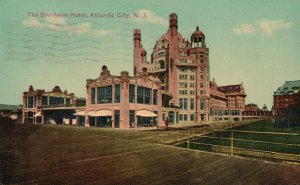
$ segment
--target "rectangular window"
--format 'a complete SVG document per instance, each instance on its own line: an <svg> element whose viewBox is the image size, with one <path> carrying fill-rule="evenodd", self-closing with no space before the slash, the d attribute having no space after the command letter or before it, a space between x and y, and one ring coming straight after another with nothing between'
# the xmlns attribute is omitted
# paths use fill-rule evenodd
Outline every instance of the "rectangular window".
<svg viewBox="0 0 300 185"><path fill-rule="evenodd" d="M114 113L114 126L115 128L119 128L120 118L120 110L115 110Z"/></svg>
<svg viewBox="0 0 300 185"><path fill-rule="evenodd" d="M57 105L60 106L64 106L64 98L57 98Z"/></svg>
<svg viewBox="0 0 300 185"><path fill-rule="evenodd" d="M185 121L189 120L186 118L188 118L187 114L184 114L184 121Z"/></svg>
<svg viewBox="0 0 300 185"><path fill-rule="evenodd" d="M204 83L200 82L200 88L203 88L203 84Z"/></svg>
<svg viewBox="0 0 300 185"><path fill-rule="evenodd" d="M70 106L71 103L70 98L66 98L66 105L69 106Z"/></svg>
<svg viewBox="0 0 300 185"><path fill-rule="evenodd" d="M142 87L138 86L137 89L137 103L146 104L150 104L151 100L151 89L149 88Z"/></svg>
<svg viewBox="0 0 300 185"><path fill-rule="evenodd" d="M194 95L194 90L190 90L190 95Z"/></svg>
<svg viewBox="0 0 300 185"><path fill-rule="evenodd" d="M153 105L157 105L157 91L155 88L153 91Z"/></svg>
<svg viewBox="0 0 300 185"><path fill-rule="evenodd" d="M135 110L129 110L130 125L131 128L133 128L135 124Z"/></svg>
<svg viewBox="0 0 300 185"><path fill-rule="evenodd" d="M120 101L120 84L115 84L114 87L114 94L115 92L114 101L115 103L119 103Z"/></svg>
<svg viewBox="0 0 300 185"><path fill-rule="evenodd" d="M186 88L187 86L187 82L179 82L179 87L182 88Z"/></svg>
<svg viewBox="0 0 300 185"><path fill-rule="evenodd" d="M90 92L91 96L90 95L91 99L91 104L95 104L95 98L96 100L95 95L95 88L91 88Z"/></svg>
<svg viewBox="0 0 300 185"><path fill-rule="evenodd" d="M34 97L28 97L28 101L27 108L33 108L34 106Z"/></svg>
<svg viewBox="0 0 300 185"><path fill-rule="evenodd" d="M183 121L183 115L181 114L179 114L179 120L182 121Z"/></svg>
<svg viewBox="0 0 300 185"><path fill-rule="evenodd" d="M151 100L151 89L149 88L145 88L145 104L150 104Z"/></svg>
<svg viewBox="0 0 300 185"><path fill-rule="evenodd" d="M200 109L203 110L205 105L204 99L201 99L200 102Z"/></svg>
<svg viewBox="0 0 300 185"><path fill-rule="evenodd" d="M49 97L49 105L56 105L57 104L57 100L56 97Z"/></svg>
<svg viewBox="0 0 300 185"><path fill-rule="evenodd" d="M203 114L201 114L201 121L204 121L205 117L205 115Z"/></svg>
<svg viewBox="0 0 300 185"><path fill-rule="evenodd" d="M190 87L194 87L194 83L190 83Z"/></svg>
<svg viewBox="0 0 300 185"><path fill-rule="evenodd" d="M144 92L144 88L143 87L139 87L138 85L137 90L137 103L142 103L140 104L144 103L144 97L143 99Z"/></svg>
<svg viewBox="0 0 300 185"><path fill-rule="evenodd" d="M194 110L194 98L191 98L190 101L190 109L193 110Z"/></svg>
<svg viewBox="0 0 300 185"><path fill-rule="evenodd" d="M194 114L190 114L190 121L194 121Z"/></svg>
<svg viewBox="0 0 300 185"><path fill-rule="evenodd" d="M187 110L187 103L188 99L186 98L184 98L183 105L183 109L186 110Z"/></svg>
<svg viewBox="0 0 300 185"><path fill-rule="evenodd" d="M48 97L46 96L42 96L42 106L47 106L48 104Z"/></svg>
<svg viewBox="0 0 300 185"><path fill-rule="evenodd" d="M190 75L190 80L194 80L194 75Z"/></svg>
<svg viewBox="0 0 300 185"><path fill-rule="evenodd" d="M203 75L200 75L200 80L203 80Z"/></svg>
<svg viewBox="0 0 300 185"><path fill-rule="evenodd" d="M99 104L112 103L112 87L110 84L109 86L97 87L97 93L98 99L97 103Z"/></svg>
<svg viewBox="0 0 300 185"><path fill-rule="evenodd" d="M179 98L179 109L181 109L182 111L183 107L183 98Z"/></svg>
<svg viewBox="0 0 300 185"><path fill-rule="evenodd" d="M135 103L135 85L129 84L129 102L131 103Z"/></svg>

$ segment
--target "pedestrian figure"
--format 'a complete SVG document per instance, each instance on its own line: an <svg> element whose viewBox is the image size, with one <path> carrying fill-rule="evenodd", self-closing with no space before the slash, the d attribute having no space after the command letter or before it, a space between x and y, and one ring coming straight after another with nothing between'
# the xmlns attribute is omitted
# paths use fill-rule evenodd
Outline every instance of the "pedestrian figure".
<svg viewBox="0 0 300 185"><path fill-rule="evenodd" d="M167 117L165 120L166 131L168 129L169 119Z"/></svg>

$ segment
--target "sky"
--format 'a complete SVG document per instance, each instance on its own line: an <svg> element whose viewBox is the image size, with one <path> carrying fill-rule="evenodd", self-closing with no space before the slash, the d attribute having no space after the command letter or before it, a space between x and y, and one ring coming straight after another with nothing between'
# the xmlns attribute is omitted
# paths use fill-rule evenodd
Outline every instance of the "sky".
<svg viewBox="0 0 300 185"><path fill-rule="evenodd" d="M50 92L54 86L59 85L62 90L66 89L79 97L85 97L85 80L98 78L102 64L106 65L113 75L119 75L121 71L129 71L131 76L133 72L133 29L141 29L143 46L147 51L149 60L156 40L168 30L168 14L175 12L178 16L179 33L184 37L189 39L197 24L206 37L206 44L210 52L210 63L211 81L213 77L219 86L243 83L247 94L246 103L254 103L261 107L266 104L270 110L273 103L273 92L286 81L299 80L300 76L299 60L300 56L300 1L296 0L277 1L273 0L214 0L163 0L114 0L84 0L0 0L0 104L22 104L22 92L27 91L30 84L36 89L44 89ZM68 15L64 17L46 17L43 13ZM108 17L99 17L105 13Z"/></svg>

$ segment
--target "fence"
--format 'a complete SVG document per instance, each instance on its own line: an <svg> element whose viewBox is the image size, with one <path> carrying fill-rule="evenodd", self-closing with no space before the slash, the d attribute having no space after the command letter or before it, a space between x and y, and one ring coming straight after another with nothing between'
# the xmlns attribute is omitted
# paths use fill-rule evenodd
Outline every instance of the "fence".
<svg viewBox="0 0 300 185"><path fill-rule="evenodd" d="M242 130L238 130L239 127L251 122L236 122L234 123L227 123L211 125L204 125L199 128L195 128L171 130L163 130L158 132L157 139L158 142L164 144L169 144L190 149L203 150L213 152L229 154L232 156L235 155L260 158L275 161L282 161L300 165L300 135L297 133L269 132Z"/></svg>

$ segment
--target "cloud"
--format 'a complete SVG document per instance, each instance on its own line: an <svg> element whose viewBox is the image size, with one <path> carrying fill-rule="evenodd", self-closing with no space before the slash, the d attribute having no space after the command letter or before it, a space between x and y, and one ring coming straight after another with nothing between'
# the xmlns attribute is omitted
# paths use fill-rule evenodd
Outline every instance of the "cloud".
<svg viewBox="0 0 300 185"><path fill-rule="evenodd" d="M86 22L74 24L68 24L64 18L62 17L47 17L43 20L45 21L40 21L36 18L31 17L23 21L23 24L25 27L38 28L50 30L54 31L65 32L71 35L75 35L87 33L97 36L104 36L112 33L114 31L110 30L98 29L93 29L90 23Z"/></svg>
<svg viewBox="0 0 300 185"><path fill-rule="evenodd" d="M275 32L276 32L282 29L287 29L291 28L294 24L294 23L290 21L286 21L281 19L275 20L263 19L251 24L249 23L244 23L232 29L233 33L237 35L254 35L259 32L260 33L264 36L270 37L274 36Z"/></svg>
<svg viewBox="0 0 300 185"><path fill-rule="evenodd" d="M249 24L241 24L241 25L232 29L233 32L237 35L255 35L256 33L256 31L253 25Z"/></svg>
<svg viewBox="0 0 300 185"><path fill-rule="evenodd" d="M287 29L291 28L294 24L293 22L281 20L273 20L263 19L265 20L260 20L258 23L258 25L261 30L266 36L271 37L274 35L275 31L282 29Z"/></svg>
<svg viewBox="0 0 300 185"><path fill-rule="evenodd" d="M66 22L64 18L62 17L52 17L48 16L50 17L45 17L45 21L48 23L58 25L66 25Z"/></svg>
<svg viewBox="0 0 300 185"><path fill-rule="evenodd" d="M37 28L41 28L42 26L40 22L39 22L37 18L33 17L31 17L25 20L23 20L23 25L27 27Z"/></svg>
<svg viewBox="0 0 300 185"><path fill-rule="evenodd" d="M154 24L166 26L168 23L169 22L162 17L157 15L156 14L156 13L152 11L144 9L141 9L137 10L134 14L141 16L139 17L141 18L137 18L133 19L139 21L137 22L144 21ZM130 15L133 17L134 17L134 15Z"/></svg>

